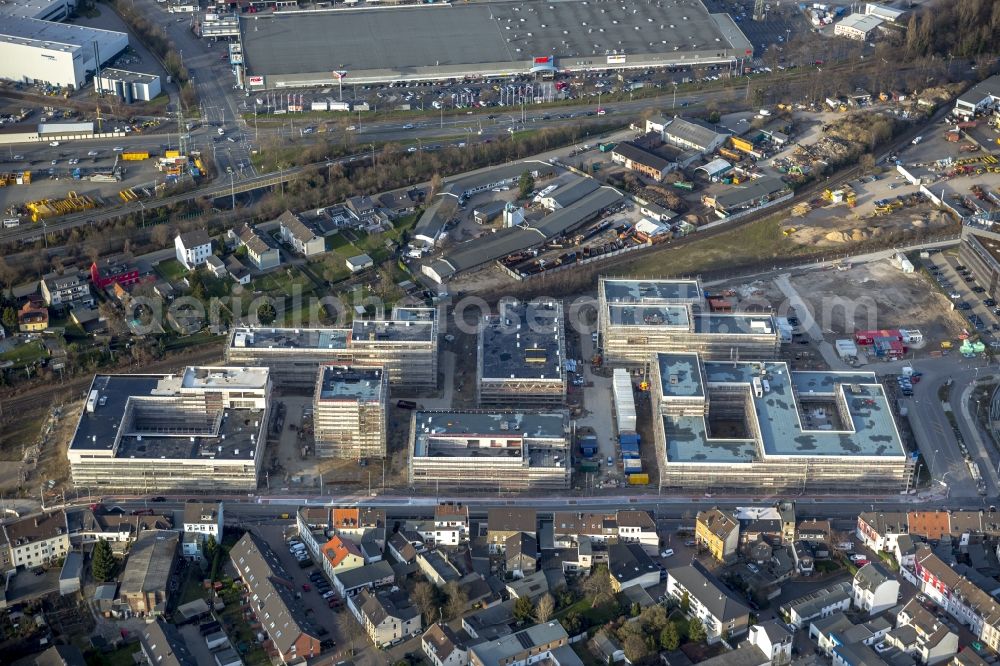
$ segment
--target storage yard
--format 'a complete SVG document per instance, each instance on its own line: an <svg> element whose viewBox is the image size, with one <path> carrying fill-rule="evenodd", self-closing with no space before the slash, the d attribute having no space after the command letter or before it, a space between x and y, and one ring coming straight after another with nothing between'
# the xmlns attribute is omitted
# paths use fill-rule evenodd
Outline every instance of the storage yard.
<svg viewBox="0 0 1000 666"><path fill-rule="evenodd" d="M611 67L640 67L698 63L705 64L729 62L752 52L752 46L728 14L709 14L700 0L683 6L639 3L595 4L579 1L552 3L538 1L513 4L484 2L464 5L398 7L391 10L371 9L282 13L241 17L240 30L249 78L268 89L337 84L337 71L349 72L351 84L401 80L432 80L453 77L507 75L541 71L580 70ZM395 35L394 49L382 49L380 39L386 35Z"/></svg>

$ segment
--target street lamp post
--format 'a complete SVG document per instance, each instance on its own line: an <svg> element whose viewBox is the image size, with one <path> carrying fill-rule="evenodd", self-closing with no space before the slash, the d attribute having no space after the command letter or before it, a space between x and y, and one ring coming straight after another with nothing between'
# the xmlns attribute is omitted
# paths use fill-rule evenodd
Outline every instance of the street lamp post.
<svg viewBox="0 0 1000 666"><path fill-rule="evenodd" d="M231 183L231 192L232 210L235 211L235 180L234 182L235 173L232 171L230 171Z"/></svg>

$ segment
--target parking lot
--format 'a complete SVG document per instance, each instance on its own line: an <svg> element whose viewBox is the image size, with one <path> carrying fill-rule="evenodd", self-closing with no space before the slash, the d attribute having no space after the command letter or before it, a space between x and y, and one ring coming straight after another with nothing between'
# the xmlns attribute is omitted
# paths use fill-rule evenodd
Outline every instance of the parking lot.
<svg viewBox="0 0 1000 666"><path fill-rule="evenodd" d="M325 581L325 576L320 569L310 562L308 567L302 568L294 555L290 552L285 536L291 536L293 528L291 525L264 525L255 528L256 533L264 539L277 555L290 578L292 584L296 591L296 597L306 610L306 615L317 625L325 649L335 650L332 656L339 657L342 641L337 628L337 617L339 613L348 612L342 602L337 609L332 609L328 601L321 596L326 586L313 580L310 576L326 583L332 589L332 581Z"/></svg>
<svg viewBox="0 0 1000 666"><path fill-rule="evenodd" d="M951 252L933 253L922 261L935 280L940 289L946 293L953 305L967 322L970 332L973 330L982 334L983 342L994 342L1000 338L1000 308L995 300L986 293L986 289L977 283L968 268L960 263L955 253Z"/></svg>

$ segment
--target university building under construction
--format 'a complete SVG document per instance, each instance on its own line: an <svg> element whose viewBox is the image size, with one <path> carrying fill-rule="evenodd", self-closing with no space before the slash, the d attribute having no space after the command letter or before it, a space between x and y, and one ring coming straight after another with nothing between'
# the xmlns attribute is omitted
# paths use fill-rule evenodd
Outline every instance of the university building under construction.
<svg viewBox="0 0 1000 666"><path fill-rule="evenodd" d="M67 452L74 485L98 494L114 491L139 493L186 490L252 491L257 488L265 444L271 386L268 369L249 367L188 367L180 375L96 375Z"/></svg>
<svg viewBox="0 0 1000 666"><path fill-rule="evenodd" d="M438 360L438 328L435 310L430 308L396 308L389 320L355 320L349 328L314 328L310 329L251 327L234 327L226 349L227 363L262 366L270 369L276 386L311 390L316 385L318 368L323 364L383 366L392 386L416 389L435 388L437 384Z"/></svg>
<svg viewBox="0 0 1000 666"><path fill-rule="evenodd" d="M386 418L388 394L388 385L381 367L322 365L318 372L314 402L314 437L317 457L354 458L384 457L386 452Z"/></svg>
<svg viewBox="0 0 1000 666"><path fill-rule="evenodd" d="M713 359L768 359L777 357L782 341L772 314L722 314L707 311L702 287L697 280L623 279L601 277L599 283L599 334L605 363L611 365L647 365L653 353L693 351Z"/></svg>
<svg viewBox="0 0 1000 666"><path fill-rule="evenodd" d="M478 335L477 381L479 406L534 407L562 406L566 397L565 344L565 328L561 300L546 300L529 302L501 301L498 314L485 317L481 320Z"/></svg>
<svg viewBox="0 0 1000 666"><path fill-rule="evenodd" d="M495 489L499 492L542 489L561 490L570 486L570 426L568 413L564 411L539 412L435 411L417 411L412 415L409 448L410 457L409 484L416 488L465 488L481 490Z"/></svg>

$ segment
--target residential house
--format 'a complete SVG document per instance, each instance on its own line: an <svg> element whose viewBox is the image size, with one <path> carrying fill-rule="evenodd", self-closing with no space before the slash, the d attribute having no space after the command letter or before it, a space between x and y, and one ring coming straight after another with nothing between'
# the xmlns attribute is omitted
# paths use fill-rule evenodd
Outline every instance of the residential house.
<svg viewBox="0 0 1000 666"><path fill-rule="evenodd" d="M385 510L367 507L333 507L331 522L331 528L334 533L358 543L370 538L380 544L384 545L385 539L386 517Z"/></svg>
<svg viewBox="0 0 1000 666"><path fill-rule="evenodd" d="M334 535L320 548L320 554L321 566L328 577L332 578L339 572L346 571L364 566L366 562L358 545L345 537Z"/></svg>
<svg viewBox="0 0 1000 666"><path fill-rule="evenodd" d="M897 603L900 586L899 581L879 563L871 562L859 569L854 578L852 589L854 606L874 616L891 607Z"/></svg>
<svg viewBox="0 0 1000 666"><path fill-rule="evenodd" d="M687 596L689 604L688 616L700 618L706 630L708 642L713 643L723 639L727 641L747 633L749 625L749 608L735 598L734 594L696 561L691 564L678 567L668 570L666 592L679 602Z"/></svg>
<svg viewBox="0 0 1000 666"><path fill-rule="evenodd" d="M90 278L93 285L98 291L102 291L115 284L128 288L140 281L140 274L137 266L129 262L121 255L95 260L90 267Z"/></svg>
<svg viewBox="0 0 1000 666"><path fill-rule="evenodd" d="M856 534L865 546L877 552L894 550L896 540L901 534L909 534L907 514L902 512L877 512L864 512L859 514Z"/></svg>
<svg viewBox="0 0 1000 666"><path fill-rule="evenodd" d="M122 576L120 591L120 597L136 615L162 615L165 611L171 589L169 583L175 569L179 542L179 534L171 530L152 530L141 533L129 553Z"/></svg>
<svg viewBox="0 0 1000 666"><path fill-rule="evenodd" d="M435 509L434 522L434 543L439 546L457 546L468 538L469 530L469 514L467 505L455 502L444 502L437 505Z"/></svg>
<svg viewBox="0 0 1000 666"><path fill-rule="evenodd" d="M369 637L377 648L382 649L404 640L420 631L421 627L421 613L411 602L404 591L390 592L373 592L363 588L357 595L348 598L348 607L365 629Z"/></svg>
<svg viewBox="0 0 1000 666"><path fill-rule="evenodd" d="M153 622L146 625L140 630L140 647L147 664L159 666L198 666L197 660L190 650L176 627L160 618Z"/></svg>
<svg viewBox="0 0 1000 666"><path fill-rule="evenodd" d="M796 630L806 627L813 620L827 617L835 613L847 611L850 607L853 596L853 588L852 583L842 582L815 591L786 603L781 606L781 614L788 619L789 625Z"/></svg>
<svg viewBox="0 0 1000 666"><path fill-rule="evenodd" d="M527 666L534 663L553 658L553 654L557 649L568 645L568 636L564 628L556 620L542 624L538 624L498 639L477 644L469 648L469 662L471 666ZM554 660L558 665L558 658Z"/></svg>
<svg viewBox="0 0 1000 666"><path fill-rule="evenodd" d="M505 570L516 578L522 578L535 572L538 567L538 543L535 535L521 532L509 536L505 544Z"/></svg>
<svg viewBox="0 0 1000 666"><path fill-rule="evenodd" d="M553 538L554 546L558 548L573 548L585 541L589 544L606 544L617 539L618 527L615 515L610 513L585 513L557 511L553 515Z"/></svg>
<svg viewBox="0 0 1000 666"><path fill-rule="evenodd" d="M698 666L770 666L771 662L760 648L747 642L738 645L734 650L728 651L698 662ZM666 655L662 659L667 660Z"/></svg>
<svg viewBox="0 0 1000 666"><path fill-rule="evenodd" d="M183 556L190 558L199 558L201 553L201 544L211 536L217 544L221 544L224 519L222 502L189 502L184 505L183 524L183 532L195 535L197 539L190 541L185 540L183 547Z"/></svg>
<svg viewBox="0 0 1000 666"><path fill-rule="evenodd" d="M796 533L798 540L806 542L812 548L813 554L816 559L825 559L829 557L830 553L829 549L832 530L829 520L824 520L810 519L812 520L803 521L798 524Z"/></svg>
<svg viewBox="0 0 1000 666"><path fill-rule="evenodd" d="M922 664L932 665L951 659L958 651L958 636L933 614L924 608L918 600L912 598L897 615L896 628L887 635L885 642L916 657Z"/></svg>
<svg viewBox="0 0 1000 666"><path fill-rule="evenodd" d="M616 514L617 533L618 541L624 543L638 543L649 554L654 555L658 553L659 536L656 530L655 521L648 511L640 510L619 510Z"/></svg>
<svg viewBox="0 0 1000 666"><path fill-rule="evenodd" d="M367 195L349 197L346 203L346 208L363 224L370 224L375 217L377 212L377 207L373 200Z"/></svg>
<svg viewBox="0 0 1000 666"><path fill-rule="evenodd" d="M389 539L387 543L387 548L389 552L398 562L405 563L411 563L415 562L417 554L417 550L405 536L400 532L395 532Z"/></svg>
<svg viewBox="0 0 1000 666"><path fill-rule="evenodd" d="M187 270L193 270L203 265L212 254L211 240L205 230L197 229L192 231L178 234L174 239L175 253L176 258Z"/></svg>
<svg viewBox="0 0 1000 666"><path fill-rule="evenodd" d="M49 325L49 312L47 308L35 305L31 300L25 302L18 311L18 327L21 332L38 332L46 330Z"/></svg>
<svg viewBox="0 0 1000 666"><path fill-rule="evenodd" d="M522 532L530 534L537 534L537 514L535 509L499 508L490 508L487 514L487 541L491 553L502 552L506 545L507 538L516 533Z"/></svg>
<svg viewBox="0 0 1000 666"><path fill-rule="evenodd" d="M468 649L456 632L443 623L435 623L422 635L421 646L424 653L433 666L468 666L469 660Z"/></svg>
<svg viewBox="0 0 1000 666"><path fill-rule="evenodd" d="M27 663L36 666L86 666L87 662L79 648L72 645L53 645L43 652Z"/></svg>
<svg viewBox="0 0 1000 666"><path fill-rule="evenodd" d="M860 624L854 624L843 612L839 611L825 617L815 619L810 622L809 637L816 642L821 652L828 656L833 656L834 649L838 646L848 644L855 644L872 645L880 641L887 635L891 628L889 622L883 618L876 618L868 622Z"/></svg>
<svg viewBox="0 0 1000 666"><path fill-rule="evenodd" d="M322 236L318 235L297 216L287 209L277 218L282 241L291 246L296 253L308 257L325 252L325 240Z"/></svg>
<svg viewBox="0 0 1000 666"><path fill-rule="evenodd" d="M223 261L214 255L210 255L206 260L205 265L209 272L216 278L221 279L225 277L227 273Z"/></svg>
<svg viewBox="0 0 1000 666"><path fill-rule="evenodd" d="M715 507L706 511L700 511L697 515L695 526L695 540L707 549L714 559L720 562L728 563L734 561L738 553L740 527L737 520L719 509Z"/></svg>
<svg viewBox="0 0 1000 666"><path fill-rule="evenodd" d="M519 598L526 597L535 602L547 593L555 589L561 584L565 584L565 578L562 573L561 569L542 569L521 578L516 578L508 582L506 586L507 592L511 598Z"/></svg>
<svg viewBox="0 0 1000 666"><path fill-rule="evenodd" d="M901 569L912 570L914 566L917 548L923 541L919 536L907 534L898 537L895 548L893 552L897 563Z"/></svg>
<svg viewBox="0 0 1000 666"><path fill-rule="evenodd" d="M66 514L64 510L17 519L3 526L3 531L9 550L9 565L4 569L17 568L29 569L50 564L63 557L69 552L70 542Z"/></svg>
<svg viewBox="0 0 1000 666"><path fill-rule="evenodd" d="M920 545L917 549L914 570L918 588L962 624L967 625L972 633L978 636L981 642L994 651L1000 650L1000 604L990 594L962 575L934 554L928 546Z"/></svg>
<svg viewBox="0 0 1000 666"><path fill-rule="evenodd" d="M363 589L372 589L392 584L396 578L391 565L385 559L377 562L360 567L338 571L333 579L334 585L343 598L356 594Z"/></svg>
<svg viewBox="0 0 1000 666"><path fill-rule="evenodd" d="M40 280L40 289L45 305L51 308L68 309L76 306L91 307L95 306L95 300L91 292L89 283L83 273L74 269L67 269L61 273L52 272L46 275Z"/></svg>
<svg viewBox="0 0 1000 666"><path fill-rule="evenodd" d="M251 273L235 256L231 255L226 258L224 263L226 270L232 279L237 283L241 285L246 285L250 283L251 279Z"/></svg>
<svg viewBox="0 0 1000 666"><path fill-rule="evenodd" d="M88 508L67 511L67 523L70 539L73 544L86 546L102 539L108 542L114 550L123 552L144 532L150 530L173 530L173 521L169 516L154 514L142 516L119 513L95 512Z"/></svg>
<svg viewBox="0 0 1000 666"><path fill-rule="evenodd" d="M378 197L378 203L380 208L385 211L394 218L409 214L414 212L417 204L416 196L420 191L412 190L408 191L398 190L400 191L388 192L383 194Z"/></svg>
<svg viewBox="0 0 1000 666"><path fill-rule="evenodd" d="M793 638L793 633L785 624L778 620L769 620L750 627L748 637L748 643L758 648L765 656L770 666L784 666L791 663Z"/></svg>
<svg viewBox="0 0 1000 666"><path fill-rule="evenodd" d="M798 540L792 544L792 551L796 569L800 575L807 576L811 575L814 570L814 558L812 548L806 541Z"/></svg>
<svg viewBox="0 0 1000 666"><path fill-rule="evenodd" d="M456 581L461 578L461 574L449 560L436 550L417 554L416 559L417 564L420 570L428 579L432 583L437 586L443 586L449 582Z"/></svg>
<svg viewBox="0 0 1000 666"><path fill-rule="evenodd" d="M660 570L641 546L634 543L613 543L608 546L609 566L612 587L616 593L630 586L639 585L646 588L656 584L660 581Z"/></svg>
<svg viewBox="0 0 1000 666"><path fill-rule="evenodd" d="M988 666L988 662L983 659L970 648L966 648L952 657L947 663L947 666Z"/></svg>
<svg viewBox="0 0 1000 666"><path fill-rule="evenodd" d="M283 568L278 557L264 541L248 531L230 551L230 559L247 589L248 602L267 638L263 645L266 650L274 650L283 663L293 663L318 656L321 651L319 635L305 615L305 607L294 598L295 592L287 583L290 578Z"/></svg>
<svg viewBox="0 0 1000 666"><path fill-rule="evenodd" d="M511 627L515 622L513 611L516 602L512 598L493 606L479 610L462 617L462 629L473 639L477 641L488 641L511 633Z"/></svg>
<svg viewBox="0 0 1000 666"><path fill-rule="evenodd" d="M239 247L246 247L248 261L259 271L266 271L278 267L281 261L279 249L267 234L261 233L255 228L247 224L243 224L227 233L235 239Z"/></svg>

